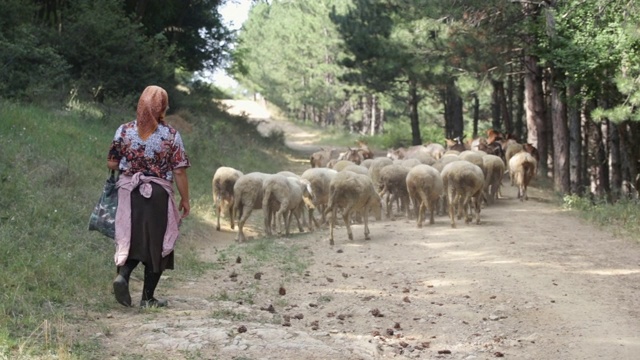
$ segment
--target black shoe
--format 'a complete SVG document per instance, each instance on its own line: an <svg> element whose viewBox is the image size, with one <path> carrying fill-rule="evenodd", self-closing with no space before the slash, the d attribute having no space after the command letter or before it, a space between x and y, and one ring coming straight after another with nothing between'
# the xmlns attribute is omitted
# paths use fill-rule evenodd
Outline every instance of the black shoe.
<svg viewBox="0 0 640 360"><path fill-rule="evenodd" d="M132 306L128 283L125 278L121 275L117 275L113 283L113 288L115 297L118 302L119 303L125 306L130 307Z"/></svg>
<svg viewBox="0 0 640 360"><path fill-rule="evenodd" d="M161 300L154 298L153 298L149 300L141 300L140 305L141 308L148 308L165 307L168 305L168 301L163 299Z"/></svg>

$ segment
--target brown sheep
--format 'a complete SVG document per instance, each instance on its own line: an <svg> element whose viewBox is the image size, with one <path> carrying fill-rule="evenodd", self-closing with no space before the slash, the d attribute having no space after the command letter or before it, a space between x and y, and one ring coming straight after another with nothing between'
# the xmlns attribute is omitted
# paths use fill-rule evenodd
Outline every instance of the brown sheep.
<svg viewBox="0 0 640 360"><path fill-rule="evenodd" d="M417 213L417 227L421 229L428 210L430 214L430 224L434 224L434 217L439 199L443 191L443 182L439 171L428 165L417 165L410 170L406 179L406 183L409 195L414 205L414 209Z"/></svg>
<svg viewBox="0 0 640 360"><path fill-rule="evenodd" d="M327 149L321 148L321 150L314 153L310 156L310 163L312 168L319 167L327 167L327 165L331 159L337 159L339 155L338 149Z"/></svg>
<svg viewBox="0 0 640 360"><path fill-rule="evenodd" d="M212 181L212 187L213 201L217 216L216 230L221 231L220 218L222 213L225 212L230 215L230 225L231 229L234 229L233 207L234 201L234 193L233 188L238 178L244 174L242 172L233 168L221 166L215 172Z"/></svg>
<svg viewBox="0 0 640 360"><path fill-rule="evenodd" d="M484 183L484 176L480 167L467 161L455 161L446 165L441 172L443 182L444 190L447 195L448 201L449 213L452 228L456 228L455 219L455 213L457 208L459 218L464 217L466 223L470 223L472 219L469 209L474 208L476 215L476 223L480 224L481 197L483 193Z"/></svg>
<svg viewBox="0 0 640 360"><path fill-rule="evenodd" d="M364 229L365 240L370 240L368 224L369 212L372 211L378 221L381 216L381 201L379 196L376 192L370 177L349 171L343 171L335 175L330 185L330 192L329 203L325 213L331 213L330 230L330 245L334 245L334 230L338 209L342 209L343 219L346 227L349 240L353 240L353 234L350 225L350 216L352 212L361 211L363 215Z"/></svg>

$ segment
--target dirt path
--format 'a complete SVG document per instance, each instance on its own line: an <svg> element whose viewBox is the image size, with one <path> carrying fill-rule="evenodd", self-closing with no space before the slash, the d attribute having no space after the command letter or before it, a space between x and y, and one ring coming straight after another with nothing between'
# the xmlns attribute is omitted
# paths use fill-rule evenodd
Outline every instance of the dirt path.
<svg viewBox="0 0 640 360"><path fill-rule="evenodd" d="M436 217L436 224L418 229L413 221L402 218L370 222L372 240L365 242L360 225L354 225L354 241L348 241L344 227L336 229L336 246L329 246L327 229L273 240L272 263L260 261L257 237L240 246L233 243L235 233L227 227L205 239L184 239L197 242L203 258L218 264L218 268L187 282L162 281L158 293L170 301L170 307L155 312L121 308L105 319L96 319L96 336L114 359L129 359L140 353L144 359L347 359L411 358L434 359L635 359L640 358L640 246L634 240L617 238L552 205L549 195L533 187L528 202L516 201L514 189L504 186L505 198L482 210L480 226L460 224L452 230L446 217ZM297 273L295 259L285 257L292 248L299 248L297 259L309 263L307 268ZM259 238L259 215L252 215L255 232ZM137 294L142 284L134 282L131 290Z"/></svg>

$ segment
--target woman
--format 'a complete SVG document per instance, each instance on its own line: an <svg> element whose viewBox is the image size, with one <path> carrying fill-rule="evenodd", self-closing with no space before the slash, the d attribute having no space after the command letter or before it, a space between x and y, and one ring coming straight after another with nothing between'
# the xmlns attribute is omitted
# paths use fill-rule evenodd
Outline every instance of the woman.
<svg viewBox="0 0 640 360"><path fill-rule="evenodd" d="M118 208L116 214L116 224L115 241L116 245L115 262L118 269L118 274L113 282L114 293L117 301L124 306L132 306L129 290L129 281L131 273L141 261L145 267L141 307L162 307L167 305L167 301L156 299L153 294L164 270L174 268L174 245L179 233L178 228L181 219L189 215L190 209L188 183L186 170L190 165L180 134L164 121L168 105L168 96L165 90L157 86L149 86L143 92L138 103L136 120L121 125L116 132L108 154L107 166L111 169L121 171L117 184L118 190ZM177 206L174 198L173 185L174 178L181 199Z"/></svg>

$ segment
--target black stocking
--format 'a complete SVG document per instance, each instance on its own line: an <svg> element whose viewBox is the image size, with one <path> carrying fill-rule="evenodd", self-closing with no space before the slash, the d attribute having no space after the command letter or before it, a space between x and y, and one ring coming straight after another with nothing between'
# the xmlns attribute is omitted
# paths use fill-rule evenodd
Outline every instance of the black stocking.
<svg viewBox="0 0 640 360"><path fill-rule="evenodd" d="M150 300L154 298L155 289L161 277L162 272L157 273L153 272L153 265L145 265L144 284L142 298L142 300Z"/></svg>

